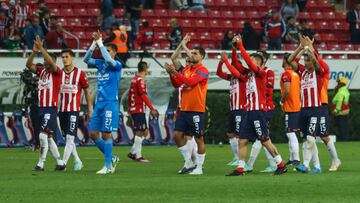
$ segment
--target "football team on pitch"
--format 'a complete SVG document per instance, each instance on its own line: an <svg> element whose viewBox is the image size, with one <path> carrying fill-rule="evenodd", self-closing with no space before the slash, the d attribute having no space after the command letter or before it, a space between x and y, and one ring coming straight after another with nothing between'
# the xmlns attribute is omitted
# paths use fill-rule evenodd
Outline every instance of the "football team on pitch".
<svg viewBox="0 0 360 203"><path fill-rule="evenodd" d="M285 128L289 143L290 159L286 164L270 139L269 129L275 106L272 99L275 77L273 71L265 66L270 56L266 51L258 51L249 55L245 49L240 34L233 38L232 60L230 64L227 53L223 52L217 68L217 75L222 79L230 81L230 110L227 136L235 158L228 164L238 167L226 176L242 176L252 171L256 159L263 145L270 166L262 172L274 172L274 175L280 175L287 172L289 166L295 167L297 171L304 173L322 173L315 139L318 135L327 146L332 159L331 171L336 171L341 163L338 157L334 143L328 136L329 118L327 105L328 95L329 67L320 57L312 45L313 41L308 37L300 36L300 44L292 54L286 53L283 60L284 71L280 78L281 96L280 105L285 114ZM84 58L84 62L97 68L98 93L94 111L91 102L88 81L85 73L73 65L74 53L70 50L62 50L61 55L64 67L63 69L56 66L56 56L47 52L38 36L34 42L34 47L26 65L30 70L39 75L39 101L41 124L39 161L34 168L35 171L43 171L47 153L49 148L57 163L55 170L64 171L71 153L74 157L74 170L81 170L83 165L78 155L74 140L77 134L80 108L81 90L84 90L90 124L90 136L104 156L105 164L96 174L114 174L119 158L112 153L113 142L112 133L118 131L119 107L118 89L121 76L122 65L116 58L117 45L109 44L104 46L100 32L95 32L93 36L93 43ZM191 40L187 34L171 56L172 64L165 64L165 69L169 75L171 83L179 92L178 106L174 132L174 140L185 161L184 165L178 172L179 174L202 175L206 152L204 140L204 118L209 72L202 63L206 54L202 47L195 47L191 50L185 45ZM160 114L152 105L147 95L147 89L144 79L148 73L148 63L140 61L138 65L138 74L132 78L128 96L128 113L131 117L134 134L134 143L128 156L133 161L150 162L142 156L142 142L148 134L145 112L147 106L155 118ZM58 110L61 129L66 139L66 145L62 159L53 137L56 130ZM32 64L37 52L41 52L44 58L44 65ZM298 133L303 141L303 164L300 163ZM186 66L182 65L179 60L180 52L183 48L186 53ZM91 57L97 46L104 59L95 59ZM248 142L254 143L246 163ZM237 49L246 63L245 67L237 57ZM230 73L224 72L222 68L224 64ZM300 63L300 57L304 57L304 64ZM314 166L310 169L311 159Z"/></svg>

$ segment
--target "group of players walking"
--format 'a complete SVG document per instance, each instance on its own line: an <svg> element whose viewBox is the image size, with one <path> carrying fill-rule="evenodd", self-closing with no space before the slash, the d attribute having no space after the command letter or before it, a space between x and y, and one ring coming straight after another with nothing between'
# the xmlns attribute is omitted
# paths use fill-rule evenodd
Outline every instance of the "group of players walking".
<svg viewBox="0 0 360 203"><path fill-rule="evenodd" d="M240 35L236 35L233 39L232 63L224 51L218 65L217 74L220 78L230 81L230 109L228 134L230 145L234 153L234 159L229 164L238 167L226 176L241 176L253 170L253 165L263 145L270 165L265 171L279 175L285 173L290 165L302 172L321 173L321 169L315 137L320 136L328 148L332 159L331 171L336 171L340 164L334 144L328 135L329 116L327 106L328 102L327 91L329 76L329 68L312 46L313 41L307 37L301 37L299 47L291 54L285 54L283 62L284 71L280 78L282 98L279 102L285 114L285 128L289 142L290 158L286 164L269 137L269 125L275 106L272 100L272 95L274 84L274 72L265 65L270 56L263 50L249 55L245 49ZM74 170L81 170L83 165L77 153L74 139L76 135L80 106L81 90L84 90L90 121L90 134L96 145L103 154L105 161L104 167L97 174L113 174L120 158L112 154L113 141L111 133L117 131L119 115L118 91L122 67L121 63L116 60L116 45L110 44L104 47L100 32L93 34L93 43L83 59L85 63L97 67L98 93L94 112L92 108L86 73L73 66L74 53L70 50L62 50L61 55L64 66L63 70L56 66L56 56L46 52L39 37L35 39L33 51L27 62L27 67L39 76L39 101L41 124L39 161L34 170L43 171L47 153L49 149L57 162L56 170L65 170L67 162L72 153L75 161ZM203 48L195 47L190 51L186 45L190 38L187 34L172 55L172 64L165 64L165 68L170 77L172 85L179 90L179 99L174 132L174 140L185 161L184 165L178 172L179 174L202 175L206 152L204 140L204 116L209 72L202 62L206 54ZM135 132L134 143L127 157L140 162L150 162L141 155L143 138L148 134L145 114L147 105L153 116L158 117L158 112L151 104L147 96L144 78L148 72L147 62L139 62L137 75L132 78L128 96L128 112L131 116L133 132ZM56 127L58 110L62 132L66 137L66 145L62 159L53 138ZM33 65L33 59L40 50L44 57L44 65ZM300 132L303 143L303 165L300 161L298 137L296 132ZM94 59L90 57L97 46L104 59ZM179 56L183 48L187 54L185 67L180 63ZM250 142L254 143L247 163L245 161L247 154L247 145ZM246 67L237 59L237 49L246 63ZM221 70L224 63L231 74ZM300 63L300 56L304 57L304 65ZM310 170L311 159L315 166Z"/></svg>

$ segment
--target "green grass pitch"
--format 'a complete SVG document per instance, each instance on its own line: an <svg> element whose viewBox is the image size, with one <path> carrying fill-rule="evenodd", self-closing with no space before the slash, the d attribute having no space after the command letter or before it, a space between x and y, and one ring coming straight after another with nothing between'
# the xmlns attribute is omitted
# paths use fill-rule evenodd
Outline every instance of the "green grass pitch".
<svg viewBox="0 0 360 203"><path fill-rule="evenodd" d="M265 168L266 164L264 152L262 151L255 165L255 171L243 177L224 177L233 169L225 164L232 158L231 148L227 145L221 147L217 145L207 145L207 153L203 176L194 177L189 175L178 175L177 171L183 164L180 154L175 146L161 146L143 147L143 154L153 162L149 163L137 163L125 157L131 147L115 147L114 151L121 159L115 174L103 176L95 175L95 172L103 166L102 156L95 147L86 147L78 148L80 156L85 166L81 172L73 172L73 162L71 158L66 172L53 172L55 164L49 151L44 172L31 172L38 159L38 154L27 149L0 149L0 203L17 202L74 202L78 203L83 202L171 202L360 202L360 142L335 143L343 165L338 172L327 172L330 165L330 157L324 144L318 144L323 173L319 175L302 174L292 171L280 176L274 176L257 172ZM277 144L278 148L284 160L287 161L288 155L287 144Z"/></svg>

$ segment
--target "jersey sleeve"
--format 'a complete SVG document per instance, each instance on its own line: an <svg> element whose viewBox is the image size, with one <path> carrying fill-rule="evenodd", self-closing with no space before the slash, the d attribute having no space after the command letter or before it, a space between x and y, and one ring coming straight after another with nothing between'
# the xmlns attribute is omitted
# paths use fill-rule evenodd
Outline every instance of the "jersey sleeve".
<svg viewBox="0 0 360 203"><path fill-rule="evenodd" d="M175 75L178 80L183 83L190 87L194 86L203 81L208 79L208 74L209 74L206 68L204 67L202 67L197 70L195 75L189 78L185 77L185 75L178 73Z"/></svg>
<svg viewBox="0 0 360 203"><path fill-rule="evenodd" d="M291 82L291 76L289 72L284 72L281 76L281 81L284 82Z"/></svg>
<svg viewBox="0 0 360 203"><path fill-rule="evenodd" d="M89 87L88 80L85 72L83 71L81 71L79 82L80 85L82 89L85 89Z"/></svg>
<svg viewBox="0 0 360 203"><path fill-rule="evenodd" d="M266 87L268 88L272 88L272 89L274 88L274 84L275 76L273 71L272 70L268 70L266 73Z"/></svg>
<svg viewBox="0 0 360 203"><path fill-rule="evenodd" d="M147 94L146 87L146 85L143 79L142 78L140 79L136 82L137 89L140 96L144 94Z"/></svg>

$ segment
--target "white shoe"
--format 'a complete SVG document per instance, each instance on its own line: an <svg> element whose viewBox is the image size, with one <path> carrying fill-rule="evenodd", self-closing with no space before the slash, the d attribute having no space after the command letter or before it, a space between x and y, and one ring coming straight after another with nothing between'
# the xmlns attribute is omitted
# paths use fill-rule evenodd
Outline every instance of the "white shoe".
<svg viewBox="0 0 360 203"><path fill-rule="evenodd" d="M188 174L193 175L203 175L203 171L202 168L198 167L196 167L193 171Z"/></svg>
<svg viewBox="0 0 360 203"><path fill-rule="evenodd" d="M341 165L341 161L339 160L335 161L334 161L329 169L329 171L333 172L337 171L340 165Z"/></svg>
<svg viewBox="0 0 360 203"><path fill-rule="evenodd" d="M75 162L74 167L74 171L80 171L83 167L83 165L81 161L79 162Z"/></svg>
<svg viewBox="0 0 360 203"><path fill-rule="evenodd" d="M107 168L105 166L97 172L95 173L98 174L103 175L107 174L111 174L112 172L112 170Z"/></svg>

